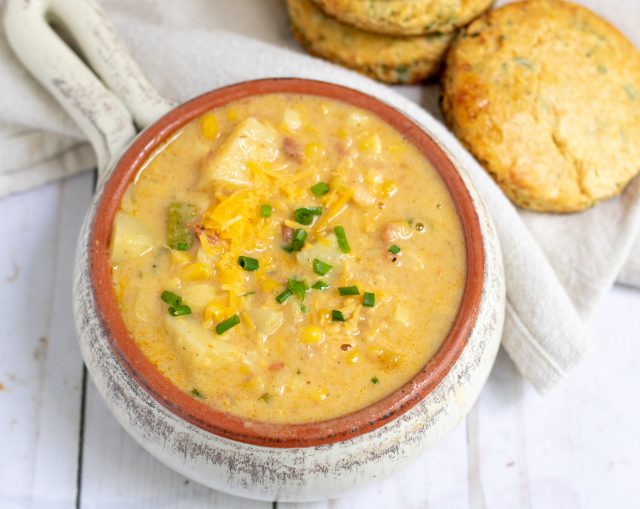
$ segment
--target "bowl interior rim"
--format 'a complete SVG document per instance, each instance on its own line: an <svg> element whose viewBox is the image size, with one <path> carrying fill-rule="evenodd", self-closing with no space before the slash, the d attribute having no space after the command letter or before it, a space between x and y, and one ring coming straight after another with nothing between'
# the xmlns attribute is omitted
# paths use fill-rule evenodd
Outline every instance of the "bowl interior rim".
<svg viewBox="0 0 640 509"><path fill-rule="evenodd" d="M178 106L140 133L118 161L99 198L88 241L89 272L98 315L112 350L127 373L167 410L195 426L227 439L260 446L286 448L325 445L350 439L374 430L405 413L432 392L454 364L465 346L474 327L483 292L485 256L481 227L473 201L456 167L431 136L403 113L374 97L343 86L325 82L295 78L270 78L243 82L213 90ZM372 112L399 131L421 151L441 176L455 204L465 238L467 265L465 286L460 307L453 325L439 350L409 382L375 403L346 415L324 421L301 424L281 424L248 420L217 410L182 391L156 369L137 345L124 324L112 285L108 252L113 220L125 191L144 165L150 155L186 123L212 109L242 98L272 93L310 94L338 100Z"/></svg>

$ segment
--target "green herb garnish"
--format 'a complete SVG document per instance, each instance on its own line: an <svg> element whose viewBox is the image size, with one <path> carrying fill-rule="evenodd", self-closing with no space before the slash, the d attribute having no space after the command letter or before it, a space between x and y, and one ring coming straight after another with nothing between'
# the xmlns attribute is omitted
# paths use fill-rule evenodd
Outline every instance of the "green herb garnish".
<svg viewBox="0 0 640 509"><path fill-rule="evenodd" d="M256 271L259 267L259 261L254 258L243 256L239 256L238 263L244 270L249 271Z"/></svg>
<svg viewBox="0 0 640 509"><path fill-rule="evenodd" d="M263 204L260 208L260 213L261 217L266 218L270 217L272 214L273 208L271 205L267 204Z"/></svg>
<svg viewBox="0 0 640 509"><path fill-rule="evenodd" d="M363 306L370 307L374 307L375 305L375 293L369 292L364 292L363 299Z"/></svg>
<svg viewBox="0 0 640 509"><path fill-rule="evenodd" d="M332 318L332 321L339 321L344 322L345 320L345 318L341 310L332 310L331 314Z"/></svg>
<svg viewBox="0 0 640 509"><path fill-rule="evenodd" d="M190 391L193 396L198 398L200 399L204 399L204 396L198 389L194 388Z"/></svg>
<svg viewBox="0 0 640 509"><path fill-rule="evenodd" d="M168 309L168 313L172 316L182 316L191 314L191 309L188 305L180 304L175 306L170 306Z"/></svg>
<svg viewBox="0 0 640 509"><path fill-rule="evenodd" d="M305 280L298 280L294 278L290 278L287 283L287 287L291 292L302 300L304 300L306 292L309 290L309 286Z"/></svg>
<svg viewBox="0 0 640 509"><path fill-rule="evenodd" d="M268 403L271 401L272 397L273 396L269 393L263 393L258 399Z"/></svg>
<svg viewBox="0 0 640 509"><path fill-rule="evenodd" d="M294 294L293 293L290 289L286 289L276 297L276 301L281 304L283 303Z"/></svg>
<svg viewBox="0 0 640 509"><path fill-rule="evenodd" d="M313 223L314 217L322 214L322 207L309 207L307 208L299 208L295 210L293 216L295 221L303 225L310 225Z"/></svg>
<svg viewBox="0 0 640 509"><path fill-rule="evenodd" d="M350 296L359 295L359 290L357 286L350 286L348 287L340 287L339 286L338 291L341 296Z"/></svg>
<svg viewBox="0 0 640 509"><path fill-rule="evenodd" d="M375 376L371 378L371 383L375 385L375 384L379 384L380 382L378 378L376 377L378 376Z"/></svg>
<svg viewBox="0 0 640 509"><path fill-rule="evenodd" d="M322 280L317 280L312 286L313 289L320 290L322 291L330 287L330 284Z"/></svg>
<svg viewBox="0 0 640 509"><path fill-rule="evenodd" d="M345 231L343 226L335 226L334 230L338 243L341 252L346 254L350 252L350 247L346 235Z"/></svg>
<svg viewBox="0 0 640 509"><path fill-rule="evenodd" d="M320 197L324 195L329 192L330 189L328 184L323 182L318 182L318 183L312 186L311 189L312 192L316 197Z"/></svg>
<svg viewBox="0 0 640 509"><path fill-rule="evenodd" d="M176 306L182 303L182 298L176 294L172 292L168 291L163 291L161 294L161 299L166 303L173 306Z"/></svg>
<svg viewBox="0 0 640 509"><path fill-rule="evenodd" d="M397 255L401 250L402 249L398 246L394 244L388 250L388 252L393 253L391 254Z"/></svg>
<svg viewBox="0 0 640 509"><path fill-rule="evenodd" d="M191 314L191 308L188 306L182 303L182 298L176 294L172 292L168 291L163 291L161 294L161 299L166 303L170 305L168 309L168 313L172 316L182 316Z"/></svg>
<svg viewBox="0 0 640 509"><path fill-rule="evenodd" d="M217 325L215 329L216 333L220 335L226 332L233 327L239 324L240 320L239 316L236 314L225 320Z"/></svg>
<svg viewBox="0 0 640 509"><path fill-rule="evenodd" d="M332 265L329 264L318 259L314 259L312 263L313 263L313 269L315 273L323 276L327 274L331 269Z"/></svg>
<svg viewBox="0 0 640 509"><path fill-rule="evenodd" d="M300 251L304 245L308 234L305 229L295 229L292 236L291 245L289 246L291 251Z"/></svg>

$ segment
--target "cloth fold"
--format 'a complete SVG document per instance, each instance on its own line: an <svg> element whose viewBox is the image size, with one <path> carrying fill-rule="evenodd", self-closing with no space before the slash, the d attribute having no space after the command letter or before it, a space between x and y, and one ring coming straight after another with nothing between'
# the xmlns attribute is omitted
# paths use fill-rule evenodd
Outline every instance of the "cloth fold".
<svg viewBox="0 0 640 509"><path fill-rule="evenodd" d="M303 77L336 82L371 94L400 109L424 127L464 168L484 199L496 225L503 250L507 283L507 311L503 345L523 375L542 393L552 389L593 348L585 323L618 276L620 281L640 288L640 179L635 179L621 196L580 214L558 215L531 213L516 209L456 138L424 108L387 87L334 65L301 54L287 35L285 4L270 0L238 0L232 3L192 0L187 7L177 0L126 2L122 0L109 0L102 3L141 68L164 96L185 100L212 89L235 82L266 77ZM96 162L82 135L64 112L15 60L2 32L0 36L0 161L0 197L91 168ZM423 104L433 104L433 89L426 88ZM619 16L624 16L624 0L606 2L620 5ZM582 2L597 11L598 0ZM214 29L222 26L251 36ZM243 11L248 17L243 26L237 17Z"/></svg>

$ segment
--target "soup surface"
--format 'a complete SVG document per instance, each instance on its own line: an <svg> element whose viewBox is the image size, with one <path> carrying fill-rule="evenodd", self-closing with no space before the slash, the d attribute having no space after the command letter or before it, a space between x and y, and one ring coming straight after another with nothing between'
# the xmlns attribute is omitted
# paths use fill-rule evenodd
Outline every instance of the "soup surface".
<svg viewBox="0 0 640 509"><path fill-rule="evenodd" d="M113 286L124 320L136 343L158 370L184 391L220 410L245 418L278 423L300 423L325 420L353 412L377 401L409 381L437 351L455 320L463 293L466 271L465 247L461 224L444 183L423 155L397 131L370 112L333 100L312 95L272 94L243 99L211 111L184 126L149 159L124 196L114 222L110 250Z"/></svg>

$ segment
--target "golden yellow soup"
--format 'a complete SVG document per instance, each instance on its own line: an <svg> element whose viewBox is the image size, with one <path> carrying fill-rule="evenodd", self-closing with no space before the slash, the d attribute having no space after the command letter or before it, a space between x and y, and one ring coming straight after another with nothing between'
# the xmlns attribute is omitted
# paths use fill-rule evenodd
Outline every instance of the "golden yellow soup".
<svg viewBox="0 0 640 509"><path fill-rule="evenodd" d="M465 285L466 264L463 232L452 199L438 174L422 154L397 131L370 112L333 100L310 95L270 94L243 99L211 111L184 126L150 158L127 191L115 219L110 249L114 290L126 325L138 345L156 368L182 390L218 409L240 417L276 423L304 423L342 416L376 402L409 381L440 348L457 314Z"/></svg>

